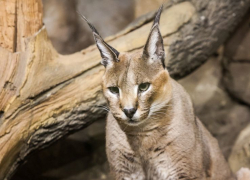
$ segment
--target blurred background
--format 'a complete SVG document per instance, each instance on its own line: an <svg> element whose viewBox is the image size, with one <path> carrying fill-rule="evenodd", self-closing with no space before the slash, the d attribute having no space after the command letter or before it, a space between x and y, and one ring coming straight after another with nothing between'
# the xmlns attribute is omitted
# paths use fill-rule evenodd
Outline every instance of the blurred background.
<svg viewBox="0 0 250 180"><path fill-rule="evenodd" d="M250 15L249 12L241 24L232 35L204 65L190 75L179 81L185 88L192 97L197 115L209 130L218 140L224 156L228 159L233 170L237 170L242 165L250 167L250 142L250 126L248 126L250 119ZM53 45L58 52L62 54L71 54L87 47L94 43L92 34L85 22L81 20L76 12L78 11L88 18L88 20L93 23L99 32L104 38L117 33L126 27L134 20L146 14L156 10L161 4L163 0L52 0L43 0L44 12L44 22ZM81 179L88 180L111 179L108 168L105 151L105 116L90 126L59 141L53 145L43 150L38 151L29 156L25 163L18 171L12 179L17 180L54 180L58 179L69 180L77 180ZM240 147L244 145L244 152Z"/></svg>
<svg viewBox="0 0 250 180"><path fill-rule="evenodd" d="M70 54L81 50L85 48L94 43L93 37L89 27L79 16L77 13L77 11L83 14L96 28L103 38L114 34L120 31L124 28L131 22L138 17L144 14L152 11L158 9L160 4L161 6L162 0L126 0L122 1L116 0L43 0L44 12L44 23L47 29L50 38L53 44L59 53L64 54Z"/></svg>

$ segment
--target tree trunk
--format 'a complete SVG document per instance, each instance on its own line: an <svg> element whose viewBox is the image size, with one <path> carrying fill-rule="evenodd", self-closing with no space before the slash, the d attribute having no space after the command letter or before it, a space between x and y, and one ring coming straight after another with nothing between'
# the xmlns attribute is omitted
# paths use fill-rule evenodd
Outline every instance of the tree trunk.
<svg viewBox="0 0 250 180"><path fill-rule="evenodd" d="M1 32L0 37L1 42L0 53L1 57L0 68L0 179L9 179L28 154L34 150L46 147L64 136L87 126L97 119L105 116L105 111L98 107L105 105L100 83L104 69L100 64L100 55L95 45L74 54L63 56L56 52L47 36L46 30L42 25L42 8L40 0L0 0L0 13L1 18L0 25ZM204 63L207 59L226 39L239 22L250 6L250 0L237 1L233 0L191 0L187 1L177 0L166 4L161 18L161 30L167 55L168 69L172 77L178 79L187 75ZM154 13L149 13L133 23L120 33L107 39L108 43L119 51L132 51L142 48L149 33Z"/></svg>

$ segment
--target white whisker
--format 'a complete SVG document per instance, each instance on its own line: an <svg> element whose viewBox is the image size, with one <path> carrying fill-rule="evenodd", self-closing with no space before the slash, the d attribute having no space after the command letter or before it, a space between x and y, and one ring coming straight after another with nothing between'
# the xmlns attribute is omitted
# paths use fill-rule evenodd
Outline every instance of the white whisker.
<svg viewBox="0 0 250 180"><path fill-rule="evenodd" d="M104 106L94 106L97 107L106 111L109 112L110 110L108 107Z"/></svg>

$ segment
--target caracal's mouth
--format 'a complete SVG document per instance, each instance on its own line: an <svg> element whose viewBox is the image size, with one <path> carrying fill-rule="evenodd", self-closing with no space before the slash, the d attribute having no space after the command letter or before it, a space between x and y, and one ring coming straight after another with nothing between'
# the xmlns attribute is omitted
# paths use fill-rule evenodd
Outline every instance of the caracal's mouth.
<svg viewBox="0 0 250 180"><path fill-rule="evenodd" d="M132 126L138 126L144 123L147 119L147 117L145 118L140 120L136 120L130 119L125 122L127 125Z"/></svg>
<svg viewBox="0 0 250 180"><path fill-rule="evenodd" d="M114 118L118 121L125 125L129 126L133 126L134 127L138 126L142 124L146 121L147 121L149 117L149 113L147 113L142 116L138 118L129 118L125 116L118 117L116 116L112 113Z"/></svg>
<svg viewBox="0 0 250 180"><path fill-rule="evenodd" d="M137 121L130 119L128 121L129 124L137 124L141 122L139 121Z"/></svg>
<svg viewBox="0 0 250 180"><path fill-rule="evenodd" d="M129 126L138 126L142 124L148 120L149 118L149 112L141 114L140 118L133 118L125 120L125 124L127 124Z"/></svg>

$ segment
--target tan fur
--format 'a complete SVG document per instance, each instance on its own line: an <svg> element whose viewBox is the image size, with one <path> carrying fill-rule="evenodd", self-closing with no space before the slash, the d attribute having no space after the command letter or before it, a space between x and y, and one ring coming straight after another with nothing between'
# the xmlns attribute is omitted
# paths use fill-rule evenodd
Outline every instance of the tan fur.
<svg viewBox="0 0 250 180"><path fill-rule="evenodd" d="M141 56L140 51L131 54L127 53L120 56L120 62L106 72L103 79L103 89L105 96L108 100L111 112L108 116L106 130L106 149L108 158L112 172L117 179L140 180L138 179L157 180L197 179L200 180L235 180L218 146L217 142L204 127L200 121L195 115L190 97L180 85L170 77L167 71L159 64L148 64ZM138 118L138 124L129 124L126 118L124 119L122 110L123 102L126 104L126 99L134 103L138 102L138 109L142 116ZM152 89L142 98L133 93L134 86L143 82L150 82ZM110 86L116 86L121 87L122 96L116 99L110 96L107 89ZM165 103L158 109L153 109L154 103ZM154 111L149 117L150 109Z"/></svg>

